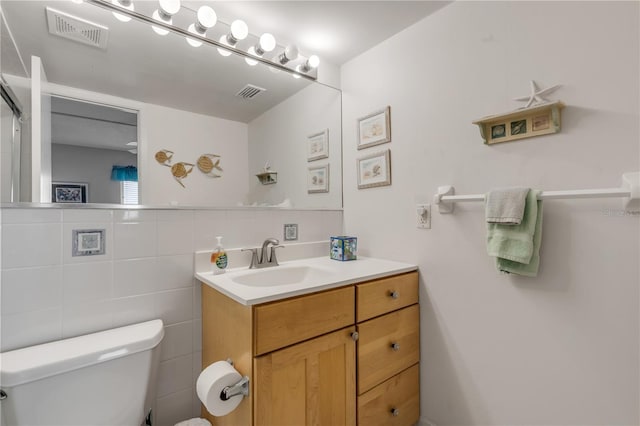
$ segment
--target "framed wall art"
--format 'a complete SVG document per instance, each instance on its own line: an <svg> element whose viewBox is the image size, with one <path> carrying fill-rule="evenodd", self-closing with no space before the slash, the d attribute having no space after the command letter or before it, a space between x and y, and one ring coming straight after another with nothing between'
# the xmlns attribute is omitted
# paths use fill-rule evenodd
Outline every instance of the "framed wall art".
<svg viewBox="0 0 640 426"><path fill-rule="evenodd" d="M317 167L310 167L308 170L308 174L307 185L308 193L324 193L329 192L329 164Z"/></svg>
<svg viewBox="0 0 640 426"><path fill-rule="evenodd" d="M84 183L70 183L54 182L52 185L52 203L87 203L88 195L88 184Z"/></svg>
<svg viewBox="0 0 640 426"><path fill-rule="evenodd" d="M383 151L357 159L358 189L363 189L391 185L391 173L390 150Z"/></svg>
<svg viewBox="0 0 640 426"><path fill-rule="evenodd" d="M390 109L390 105L385 108L358 119L358 133L357 148L358 150L385 143L392 141L391 140Z"/></svg>
<svg viewBox="0 0 640 426"><path fill-rule="evenodd" d="M307 142L308 154L307 161L309 162L330 157L329 156L329 144L328 129L326 129L321 132L313 134L307 137Z"/></svg>

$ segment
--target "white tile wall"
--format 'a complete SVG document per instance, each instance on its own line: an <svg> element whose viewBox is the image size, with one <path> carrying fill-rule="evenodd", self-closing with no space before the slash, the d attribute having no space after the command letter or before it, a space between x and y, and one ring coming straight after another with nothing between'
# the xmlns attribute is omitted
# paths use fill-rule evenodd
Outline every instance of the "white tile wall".
<svg viewBox="0 0 640 426"><path fill-rule="evenodd" d="M30 209L2 208L1 213L0 297L1 319L0 350L4 351L158 318L165 322L165 336L161 345L161 359L157 388L158 408L156 417L160 425L172 425L179 421L200 415L200 405L195 392L195 382L201 369L202 331L200 283L194 279L194 251L214 249L217 235L223 235L225 248L234 248L259 245L267 236L283 239L283 224L299 223L299 242L322 240L342 232L342 211L218 210L176 210ZM99 256L71 257L72 229L106 229L106 254Z"/></svg>

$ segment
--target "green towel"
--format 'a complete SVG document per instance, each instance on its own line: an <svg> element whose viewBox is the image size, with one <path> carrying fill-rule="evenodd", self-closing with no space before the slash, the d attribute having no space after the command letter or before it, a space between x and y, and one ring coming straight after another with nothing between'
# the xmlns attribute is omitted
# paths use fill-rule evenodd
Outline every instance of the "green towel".
<svg viewBox="0 0 640 426"><path fill-rule="evenodd" d="M541 243L542 209L542 202L536 199L541 191L532 189L527 196L525 211L523 219L520 225L510 225L488 224L487 250L490 255L496 257L496 267L503 272L533 277L537 275L539 264L539 251Z"/></svg>

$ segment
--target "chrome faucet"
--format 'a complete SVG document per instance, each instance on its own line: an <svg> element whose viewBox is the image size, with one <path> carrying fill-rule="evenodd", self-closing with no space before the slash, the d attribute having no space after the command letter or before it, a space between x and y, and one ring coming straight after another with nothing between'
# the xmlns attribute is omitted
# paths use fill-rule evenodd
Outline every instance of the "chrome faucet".
<svg viewBox="0 0 640 426"><path fill-rule="evenodd" d="M246 248L241 251L252 251L252 257L249 269L278 266L275 249L285 247L279 244L279 240L274 238L268 238L263 243L260 249L260 255L258 255L258 248Z"/></svg>

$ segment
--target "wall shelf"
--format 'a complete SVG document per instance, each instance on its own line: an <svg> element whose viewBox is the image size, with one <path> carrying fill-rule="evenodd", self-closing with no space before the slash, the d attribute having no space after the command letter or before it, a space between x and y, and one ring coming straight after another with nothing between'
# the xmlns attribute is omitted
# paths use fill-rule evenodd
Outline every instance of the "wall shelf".
<svg viewBox="0 0 640 426"><path fill-rule="evenodd" d="M512 111L506 113L488 116L472 122L479 127L481 136L484 140L484 143L489 145L497 143L507 142L537 136L559 132L561 125L561 110L566 106L560 101L541 104Z"/></svg>
<svg viewBox="0 0 640 426"><path fill-rule="evenodd" d="M266 185L273 184L277 183L277 172L264 172L262 173L256 174L256 176L260 182L261 184Z"/></svg>

